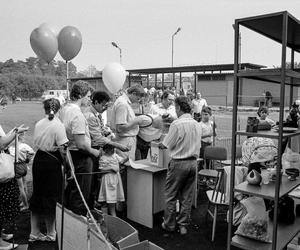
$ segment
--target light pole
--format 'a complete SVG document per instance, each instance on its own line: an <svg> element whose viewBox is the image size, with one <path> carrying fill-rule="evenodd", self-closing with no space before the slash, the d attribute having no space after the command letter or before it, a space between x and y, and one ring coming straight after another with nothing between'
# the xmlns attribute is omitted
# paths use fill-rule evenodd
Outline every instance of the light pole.
<svg viewBox="0 0 300 250"><path fill-rule="evenodd" d="M239 30L238 39L238 47L239 53L238 51L239 55L238 60L239 60L238 65L239 65L239 69L241 69L241 33ZM235 32L235 24L232 24L232 26Z"/></svg>
<svg viewBox="0 0 300 250"><path fill-rule="evenodd" d="M120 55L120 64L122 64L122 51L120 47L114 42L110 43L113 45L111 46L117 47L115 48L119 49Z"/></svg>
<svg viewBox="0 0 300 250"><path fill-rule="evenodd" d="M180 26L172 36L172 66L173 68L173 64L174 50L174 36L181 30Z"/></svg>

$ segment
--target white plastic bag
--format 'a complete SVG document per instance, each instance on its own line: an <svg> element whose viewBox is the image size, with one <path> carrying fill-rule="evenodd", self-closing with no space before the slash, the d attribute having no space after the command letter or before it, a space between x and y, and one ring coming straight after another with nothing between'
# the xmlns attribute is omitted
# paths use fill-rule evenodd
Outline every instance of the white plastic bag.
<svg viewBox="0 0 300 250"><path fill-rule="evenodd" d="M240 224L236 232L235 233L239 235L254 239L265 242L271 242L270 240L270 236L268 230L268 224L269 220L267 211L266 210L265 204L262 198L258 197L250 197L241 201L243 204L247 209L247 215L242 219Z"/></svg>
<svg viewBox="0 0 300 250"><path fill-rule="evenodd" d="M287 169L288 168L298 168L296 169L300 170L300 154L292 151L290 148L287 148L286 152L282 154L282 166L283 170Z"/></svg>
<svg viewBox="0 0 300 250"><path fill-rule="evenodd" d="M15 176L14 165L14 158L10 155L3 152L1 152L0 155L0 183L4 183L8 181L14 177Z"/></svg>

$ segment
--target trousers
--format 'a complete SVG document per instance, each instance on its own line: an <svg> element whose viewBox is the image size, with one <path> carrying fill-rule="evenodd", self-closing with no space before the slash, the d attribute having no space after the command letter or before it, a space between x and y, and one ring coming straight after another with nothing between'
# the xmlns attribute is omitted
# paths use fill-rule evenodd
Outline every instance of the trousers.
<svg viewBox="0 0 300 250"><path fill-rule="evenodd" d="M196 159L176 160L172 159L169 164L166 178L165 191L165 198L166 204L164 214L164 223L169 229L174 230L177 224L180 226L187 226L190 222L192 202L195 189L195 180L197 167L197 163ZM179 214L176 219L176 201L179 200L180 204L180 210Z"/></svg>
<svg viewBox="0 0 300 250"><path fill-rule="evenodd" d="M80 187L82 193L85 200L89 203L90 197L92 178L93 162L92 158L88 155L79 151L70 151L74 165L75 170L75 174ZM85 207L81 197L74 180L72 178L68 183L67 187L65 191L65 198L66 208L70 209L73 212L80 215L86 215L87 211L86 207Z"/></svg>

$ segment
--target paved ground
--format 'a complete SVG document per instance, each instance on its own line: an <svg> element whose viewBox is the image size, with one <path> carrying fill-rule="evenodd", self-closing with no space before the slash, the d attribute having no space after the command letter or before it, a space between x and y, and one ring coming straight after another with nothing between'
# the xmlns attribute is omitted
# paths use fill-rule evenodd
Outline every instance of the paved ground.
<svg viewBox="0 0 300 250"><path fill-rule="evenodd" d="M227 224L225 220L225 216L220 216L217 223L215 242L210 242L211 234L211 219L206 220L207 200L204 190L200 189L198 197L198 207L192 210L192 222L188 229L188 234L185 236L181 236L178 232L172 233L166 233L160 227L162 220L163 213L158 213L155 217L154 228L150 229L148 228L128 220L124 214L119 214L120 217L128 222L138 230L140 240L149 240L166 250L217 250L226 249L227 233ZM30 213L28 211L22 213L17 220L17 225L18 225L16 237L16 243L26 244L30 230ZM33 243L28 246L28 250L58 250L57 243L45 243L41 242L39 243ZM73 232L77 232L75 228ZM231 249L237 249L236 247Z"/></svg>

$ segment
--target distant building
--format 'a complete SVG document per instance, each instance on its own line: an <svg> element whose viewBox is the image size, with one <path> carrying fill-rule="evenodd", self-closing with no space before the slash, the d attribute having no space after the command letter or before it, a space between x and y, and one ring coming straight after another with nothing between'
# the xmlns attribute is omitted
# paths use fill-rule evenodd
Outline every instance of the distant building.
<svg viewBox="0 0 300 250"><path fill-rule="evenodd" d="M140 84L149 89L154 86L157 89L163 89L174 86L178 89L185 88L188 86L193 89L194 93L200 92L210 105L232 105L233 99L234 64L218 64L216 65L206 65L174 67L136 69L126 70L129 74L124 85L124 88L136 84ZM274 107L279 104L280 85L270 82L253 79L242 78L241 81L239 91L239 105L253 106L257 106L264 101L264 94L267 90L272 94ZM84 80L90 82L95 89L98 90L108 91L104 84L101 76L99 77L71 78L70 81L70 85L78 80ZM240 65L241 69L259 70L264 68L266 66L248 63L243 63ZM300 92L294 91L293 100L300 99ZM286 85L285 95L289 97L290 91L289 85ZM284 98L286 101L285 105L288 105L289 98ZM182 75L189 73L190 76Z"/></svg>

